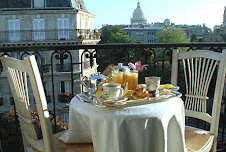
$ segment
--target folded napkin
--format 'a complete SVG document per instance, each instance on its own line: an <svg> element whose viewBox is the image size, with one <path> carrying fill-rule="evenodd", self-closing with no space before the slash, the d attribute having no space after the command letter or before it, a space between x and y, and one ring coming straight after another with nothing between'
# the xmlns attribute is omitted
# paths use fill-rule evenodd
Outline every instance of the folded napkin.
<svg viewBox="0 0 226 152"><path fill-rule="evenodd" d="M59 140L64 141L62 142L68 143L68 131L66 131L63 135L59 137Z"/></svg>

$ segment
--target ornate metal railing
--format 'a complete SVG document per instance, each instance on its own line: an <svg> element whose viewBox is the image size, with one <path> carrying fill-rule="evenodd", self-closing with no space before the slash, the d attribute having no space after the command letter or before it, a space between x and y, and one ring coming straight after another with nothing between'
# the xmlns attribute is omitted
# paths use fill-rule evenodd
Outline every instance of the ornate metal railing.
<svg viewBox="0 0 226 152"><path fill-rule="evenodd" d="M37 41L35 42L43 41L47 41L66 40L80 41L83 40L91 40L100 39L100 34L96 30L82 29L46 29L44 30L24 30L4 31L0 31L0 43L17 42L26 42Z"/></svg>
<svg viewBox="0 0 226 152"><path fill-rule="evenodd" d="M88 45L76 45L65 41L65 43L54 43L50 42L42 43L29 43L29 45L25 43L5 44L0 44L0 56L6 55L16 57L20 59L27 55L35 54L43 81L48 80L51 89L48 91L48 99L50 102L52 109L50 109L56 118L56 112L58 104L64 104L64 102L69 102L68 98L55 91L58 86L56 84L59 75L67 77L70 82L70 98L79 91L80 86L76 87L78 85L75 80L79 80L81 76L86 74L84 71L93 67L98 63L98 71L103 71L110 63L115 65L120 62L126 63L131 62L142 61L142 64L149 64L148 69L139 74L139 83L144 83L144 77L152 75L161 76L162 83L170 83L172 50L176 48L182 51L196 50L203 49L220 52L224 49L226 49L226 43L181 43L147 44L110 44ZM225 133L224 129L226 126L224 122L226 113L225 108L225 97L224 100L222 98L222 106L220 123L219 134L219 140L218 149L221 150L225 149L225 139L224 137ZM202 127L208 127L208 124L204 124L201 122L188 121L194 125ZM179 77L179 85L181 88L180 90L183 94L184 90L182 81L183 77ZM0 67L1 75L5 75L1 66ZM58 102L59 99L64 101Z"/></svg>

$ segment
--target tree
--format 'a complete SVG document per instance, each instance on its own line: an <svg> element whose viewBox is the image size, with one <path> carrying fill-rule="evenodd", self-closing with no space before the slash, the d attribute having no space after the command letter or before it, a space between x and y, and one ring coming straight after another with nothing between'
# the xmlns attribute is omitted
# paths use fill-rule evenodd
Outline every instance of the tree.
<svg viewBox="0 0 226 152"><path fill-rule="evenodd" d="M101 35L101 39L100 43L102 44L107 43L133 43L133 41L132 40L122 28L118 26L107 26L103 28L102 31Z"/></svg>
<svg viewBox="0 0 226 152"><path fill-rule="evenodd" d="M191 33L191 42L197 42L198 41L197 36L194 32L193 30Z"/></svg>
<svg viewBox="0 0 226 152"><path fill-rule="evenodd" d="M158 43L173 43L184 42L188 42L191 40L187 38L186 37L186 32L180 29L171 29L163 28L157 32L156 41Z"/></svg>

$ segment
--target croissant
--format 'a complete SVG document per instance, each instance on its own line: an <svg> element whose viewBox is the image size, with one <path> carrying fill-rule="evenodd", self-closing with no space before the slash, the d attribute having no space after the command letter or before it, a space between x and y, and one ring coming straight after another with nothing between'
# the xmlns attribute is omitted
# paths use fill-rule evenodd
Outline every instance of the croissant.
<svg viewBox="0 0 226 152"><path fill-rule="evenodd" d="M132 95L132 99L137 100L137 99L141 99L145 98L149 96L149 93L145 88L141 87L142 88L137 88L133 94Z"/></svg>

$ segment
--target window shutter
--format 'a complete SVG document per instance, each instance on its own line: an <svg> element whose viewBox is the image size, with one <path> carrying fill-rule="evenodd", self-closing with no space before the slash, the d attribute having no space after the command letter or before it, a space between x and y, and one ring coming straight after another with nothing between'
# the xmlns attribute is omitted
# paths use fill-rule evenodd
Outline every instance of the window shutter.
<svg viewBox="0 0 226 152"><path fill-rule="evenodd" d="M67 39L69 39L69 20L70 19L66 18L64 20L64 37Z"/></svg>
<svg viewBox="0 0 226 152"><path fill-rule="evenodd" d="M67 18L59 18L58 21L58 39L65 38L65 39L69 39L69 19Z"/></svg>
<svg viewBox="0 0 226 152"><path fill-rule="evenodd" d="M45 40L45 28L44 19L40 19L39 21L40 33L40 38L41 40Z"/></svg>
<svg viewBox="0 0 226 152"><path fill-rule="evenodd" d="M18 19L14 19L16 20L8 20L9 32L9 38L10 42L19 41L20 41L20 20Z"/></svg>
<svg viewBox="0 0 226 152"><path fill-rule="evenodd" d="M45 30L44 19L33 19L33 28L34 32L33 30L34 40L45 40L45 32L44 28Z"/></svg>
<svg viewBox="0 0 226 152"><path fill-rule="evenodd" d="M62 31L63 27L63 21L60 17L58 20L58 39L64 38L63 37L63 29Z"/></svg>

